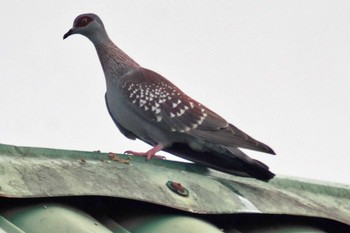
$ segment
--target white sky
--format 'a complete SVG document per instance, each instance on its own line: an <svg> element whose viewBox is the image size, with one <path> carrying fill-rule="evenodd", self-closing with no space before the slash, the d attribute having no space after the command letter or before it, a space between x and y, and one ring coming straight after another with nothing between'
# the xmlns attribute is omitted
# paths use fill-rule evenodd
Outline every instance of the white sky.
<svg viewBox="0 0 350 233"><path fill-rule="evenodd" d="M271 146L276 151L277 156L246 151L249 155L268 164L274 173L350 184L350 14L350 1L250 1L188 0L166 1L162 0L144 1L121 0L117 1L60 1L3 1L0 11L0 102L1 106L0 123L0 143L28 146L84 150L94 150L122 152L128 149L144 151L150 147L140 141L132 141L124 138L114 125L107 112L104 101L105 84L103 73L94 48L90 41L81 36L73 36L63 42L62 37L72 26L74 18L79 14L90 12L98 14L102 19L111 39L141 65L154 70L166 77L190 95L210 108L247 133Z"/></svg>

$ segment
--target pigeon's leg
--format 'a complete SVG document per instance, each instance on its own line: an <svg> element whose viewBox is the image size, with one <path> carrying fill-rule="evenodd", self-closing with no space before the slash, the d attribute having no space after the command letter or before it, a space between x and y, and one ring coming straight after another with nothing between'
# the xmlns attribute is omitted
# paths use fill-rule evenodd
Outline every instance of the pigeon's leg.
<svg viewBox="0 0 350 233"><path fill-rule="evenodd" d="M137 152L129 150L124 152L126 154L130 154L136 156L143 156L147 157L147 160L149 160L153 157L159 159L165 159L165 156L156 155L156 153L163 149L164 148L163 145L159 144L158 144L151 149L146 152Z"/></svg>

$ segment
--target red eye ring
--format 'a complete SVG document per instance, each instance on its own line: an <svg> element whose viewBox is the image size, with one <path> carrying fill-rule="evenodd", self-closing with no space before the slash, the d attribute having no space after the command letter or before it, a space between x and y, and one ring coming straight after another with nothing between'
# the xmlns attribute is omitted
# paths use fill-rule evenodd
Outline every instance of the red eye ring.
<svg viewBox="0 0 350 233"><path fill-rule="evenodd" d="M89 23L93 21L93 18L90 17L86 15L82 16L76 20L75 26L78 27L84 27L89 24Z"/></svg>

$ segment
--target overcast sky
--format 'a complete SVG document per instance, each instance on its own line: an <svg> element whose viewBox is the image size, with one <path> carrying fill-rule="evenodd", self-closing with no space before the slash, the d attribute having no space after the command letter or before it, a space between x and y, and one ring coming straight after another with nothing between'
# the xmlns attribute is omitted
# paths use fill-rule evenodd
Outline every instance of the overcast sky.
<svg viewBox="0 0 350 233"><path fill-rule="evenodd" d="M129 149L143 151L151 148L142 142L127 140L117 129L109 116L104 103L105 81L96 52L91 42L81 36L73 36L63 42L62 37L72 26L73 21L78 14L90 12L98 14L102 19L110 37L117 45L143 66L154 70L166 77L191 96L201 102L250 135L272 147L278 156L246 151L251 156L269 165L270 169L278 174L344 183L350 183L350 1L250 1L188 0L166 1L162 0L144 1L121 0L117 1L62 1L3 1L0 11L0 102L1 106L0 123L0 143L28 146L83 150L95 150L121 152Z"/></svg>

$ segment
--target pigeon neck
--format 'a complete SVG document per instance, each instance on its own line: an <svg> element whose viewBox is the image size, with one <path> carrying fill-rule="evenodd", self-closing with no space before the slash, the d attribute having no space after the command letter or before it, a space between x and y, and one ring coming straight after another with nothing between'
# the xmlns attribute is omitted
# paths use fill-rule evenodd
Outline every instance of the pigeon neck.
<svg viewBox="0 0 350 233"><path fill-rule="evenodd" d="M130 70L130 69L139 67L139 64L138 64L130 57L120 49L110 40L109 40L104 43L96 44L95 43L95 47L99 57L106 78L113 77L119 77L121 76Z"/></svg>

